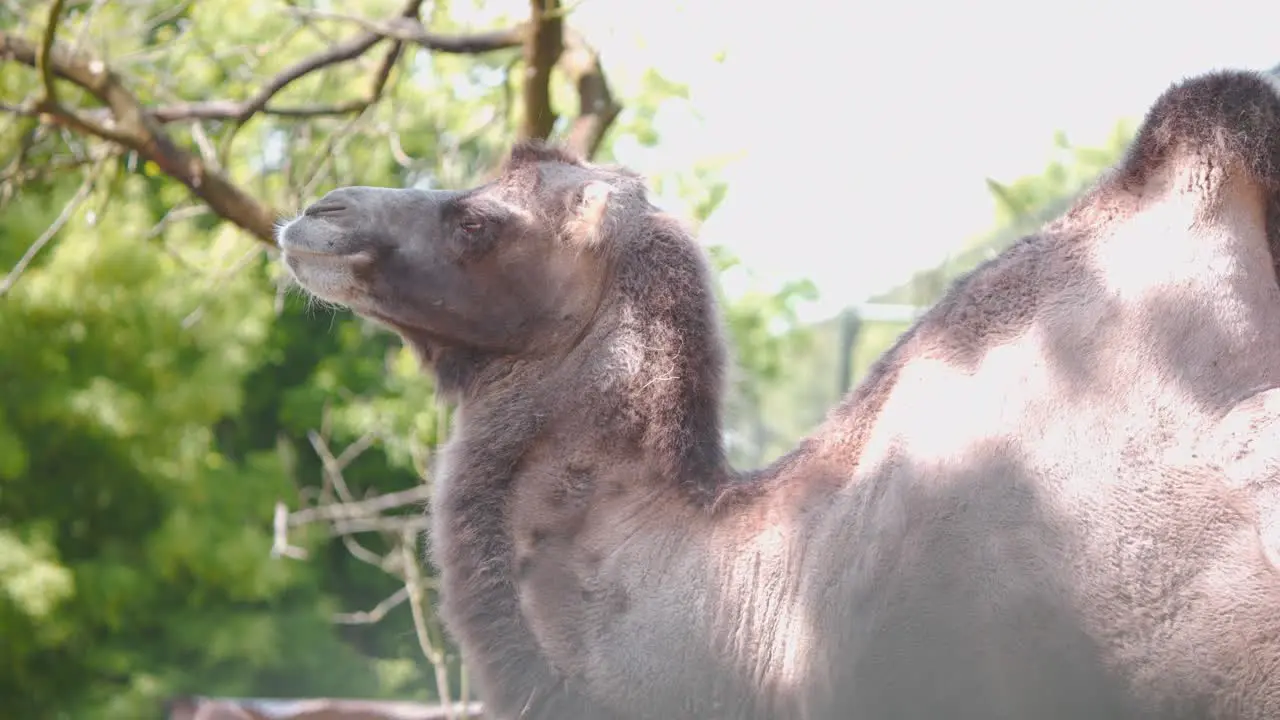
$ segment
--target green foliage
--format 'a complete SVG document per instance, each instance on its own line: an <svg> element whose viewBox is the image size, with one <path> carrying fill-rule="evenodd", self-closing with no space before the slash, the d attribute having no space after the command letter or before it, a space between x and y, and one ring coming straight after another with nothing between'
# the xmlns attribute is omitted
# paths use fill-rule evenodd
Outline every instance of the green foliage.
<svg viewBox="0 0 1280 720"><path fill-rule="evenodd" d="M312 572L271 559L268 509L278 497L288 497L291 484L274 452L253 452L234 464L220 451L213 432L215 422L234 415L242 403L241 382L255 366L271 328L271 302L259 264L252 272L226 273L250 242L225 227L211 233L172 231L162 240L173 253L139 240L158 219L147 210L148 180L136 175L119 181L110 200L100 191L0 304L0 420L6 447L0 509L0 694L31 717L44 717L56 708L75 717L142 717L160 692L178 690L192 677L212 678L214 687L249 690L253 676L289 675L305 664L328 675L327 682L355 690L361 671L354 654L335 644ZM52 207L75 190L70 183L54 183L44 195L22 193L0 219L0 254L8 264L53 217ZM221 276L217 293L210 293L193 267L211 268L205 276ZM328 653L330 663L314 668L318 652ZM198 307L199 323L183 322Z"/></svg>
<svg viewBox="0 0 1280 720"><path fill-rule="evenodd" d="M1040 174L1021 177L1008 184L1003 184L991 179L986 180L988 188L997 201L996 232L1002 240L1011 235L1021 235L1033 231L1046 221L1062 213L1077 195L1117 161L1132 137L1134 130L1130 122L1119 122L1113 130L1105 145L1101 147L1074 147L1062 131L1055 133L1053 145L1058 154ZM990 246L995 241L990 235L978 239L974 244Z"/></svg>

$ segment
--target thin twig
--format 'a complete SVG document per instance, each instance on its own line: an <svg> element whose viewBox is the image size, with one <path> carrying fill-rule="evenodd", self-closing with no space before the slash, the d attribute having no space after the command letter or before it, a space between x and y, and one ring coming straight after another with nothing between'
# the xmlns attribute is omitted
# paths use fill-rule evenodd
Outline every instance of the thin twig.
<svg viewBox="0 0 1280 720"><path fill-rule="evenodd" d="M93 0L91 6L81 14L80 21L80 27L71 44L71 50L73 53L78 51L83 44L89 28L97 14L109 0Z"/></svg>
<svg viewBox="0 0 1280 720"><path fill-rule="evenodd" d="M58 104L57 93L54 78L53 64L51 56L55 37L66 0L54 0L50 7L45 29L43 33L36 62L38 73L41 79L43 94L41 105L47 104L51 108L56 108Z"/></svg>
<svg viewBox="0 0 1280 720"><path fill-rule="evenodd" d="M289 526L294 527L317 522L369 522L375 520L404 522L422 520L417 516L385 517L381 513L415 505L420 506L430 497L430 487L424 484L405 490L378 495L359 500L351 499L343 502L327 504L294 511L289 517ZM316 446L327 473L335 472L336 459L322 443ZM341 493L350 494L343 482ZM317 434L313 433L308 434L323 438L323 433ZM332 477L327 474L325 479L332 482Z"/></svg>
<svg viewBox="0 0 1280 720"><path fill-rule="evenodd" d="M333 621L340 624L356 625L361 624L375 624L379 622L392 610L409 599L410 593L407 587L401 587L393 594L377 604L374 608L368 611L362 611L350 613L338 613L333 616Z"/></svg>
<svg viewBox="0 0 1280 720"><path fill-rule="evenodd" d="M401 538L401 551L403 555L404 584L408 590L410 607L413 617L415 630L421 650L433 667L440 702L447 708L452 708L449 686L447 666L441 650L430 636L430 630L427 623L425 607L424 587L418 562L418 537L416 532L406 529ZM453 718L451 710L448 714L449 720Z"/></svg>
<svg viewBox="0 0 1280 720"><path fill-rule="evenodd" d="M353 535L359 533L396 533L406 530L412 530L416 532L424 531L429 528L430 522L426 516L420 515L402 515L398 516L368 516L353 518L343 518L334 520L329 528L331 536ZM336 504L326 507L336 507L340 505Z"/></svg>
<svg viewBox="0 0 1280 720"><path fill-rule="evenodd" d="M390 39L413 43L431 51L449 54L480 54L519 46L526 36L528 26L524 22L511 28L460 35L446 35L429 32L421 22L414 19L397 19L387 22L381 22L343 13L300 8L294 7L290 12L301 17L343 21L351 23L371 34Z"/></svg>
<svg viewBox="0 0 1280 720"><path fill-rule="evenodd" d="M301 560L307 557L306 549L290 544L288 537L288 507L282 502L276 502L273 518L273 543L270 553L273 558L283 556Z"/></svg>
<svg viewBox="0 0 1280 720"><path fill-rule="evenodd" d="M147 29L144 34L149 34L153 32L160 26L168 23L176 19L185 12L189 6L193 4L194 0L184 0L177 3L172 7L162 11L144 23Z"/></svg>
<svg viewBox="0 0 1280 720"><path fill-rule="evenodd" d="M533 138L548 138L556 122L557 116L551 101L550 84L551 72L564 50L563 21L559 14L559 0L530 0L530 30L524 44L524 75L522 85L522 117L518 137L522 139Z"/></svg>
<svg viewBox="0 0 1280 720"><path fill-rule="evenodd" d="M96 171L88 174L74 196L68 201L52 224L31 244L17 263L0 282L0 297L4 296L14 285L30 264L41 251L65 225L89 195L96 183L98 173Z"/></svg>

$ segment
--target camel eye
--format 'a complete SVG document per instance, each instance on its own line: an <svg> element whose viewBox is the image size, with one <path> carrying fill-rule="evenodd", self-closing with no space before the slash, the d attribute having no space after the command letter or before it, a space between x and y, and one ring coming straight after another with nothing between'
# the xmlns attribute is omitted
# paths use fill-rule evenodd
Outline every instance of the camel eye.
<svg viewBox="0 0 1280 720"><path fill-rule="evenodd" d="M460 221L460 226L463 231L469 233L473 233L481 230L484 226L483 221L473 218L468 218Z"/></svg>

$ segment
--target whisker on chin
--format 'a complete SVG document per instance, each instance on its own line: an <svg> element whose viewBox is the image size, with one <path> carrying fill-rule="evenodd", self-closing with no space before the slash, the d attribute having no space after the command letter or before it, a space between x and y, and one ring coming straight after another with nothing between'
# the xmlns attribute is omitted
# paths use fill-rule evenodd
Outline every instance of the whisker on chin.
<svg viewBox="0 0 1280 720"><path fill-rule="evenodd" d="M336 313L345 310L345 307L340 304L325 299L312 293L306 292L308 310L320 309L329 311L331 313Z"/></svg>
<svg viewBox="0 0 1280 720"><path fill-rule="evenodd" d="M318 308L333 311L339 310L340 306L325 300L307 289L297 278L291 271L281 278L282 287L286 295L296 295L304 301L304 311L309 315Z"/></svg>

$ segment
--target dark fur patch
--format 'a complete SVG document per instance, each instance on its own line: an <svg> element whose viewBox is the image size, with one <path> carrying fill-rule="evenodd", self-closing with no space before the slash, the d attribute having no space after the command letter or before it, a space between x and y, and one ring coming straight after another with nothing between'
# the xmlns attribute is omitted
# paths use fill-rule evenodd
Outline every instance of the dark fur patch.
<svg viewBox="0 0 1280 720"><path fill-rule="evenodd" d="M674 221L654 215L648 224L626 228L631 237L624 238L618 255L617 288L633 311L634 325L624 331L636 333L645 352L639 371L627 391L633 419L643 424L642 434L657 460L665 465L657 470L668 477L678 477L695 496L704 502L712 499L717 486L723 481L724 459L720 420L723 371L725 356L708 270L699 250Z"/></svg>

